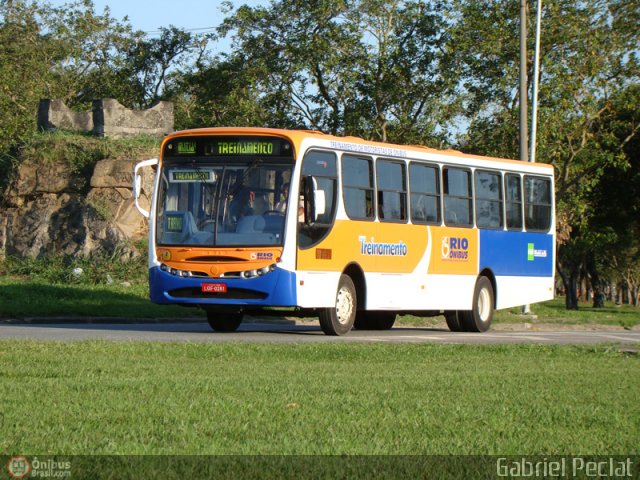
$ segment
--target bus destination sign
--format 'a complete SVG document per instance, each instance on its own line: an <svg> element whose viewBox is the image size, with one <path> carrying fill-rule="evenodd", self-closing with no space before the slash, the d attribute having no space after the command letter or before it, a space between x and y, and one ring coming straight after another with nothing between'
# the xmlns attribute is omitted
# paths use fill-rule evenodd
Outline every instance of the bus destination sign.
<svg viewBox="0 0 640 480"><path fill-rule="evenodd" d="M283 139L275 137L207 137L203 136L178 139L167 144L164 151L166 156L196 156L200 157L241 156L267 156L271 157L280 156L293 157L293 152L290 143Z"/></svg>
<svg viewBox="0 0 640 480"><path fill-rule="evenodd" d="M274 155L274 141L235 141L221 142L213 145L217 148L217 155L251 155L255 154L262 155Z"/></svg>
<svg viewBox="0 0 640 480"><path fill-rule="evenodd" d="M193 169L185 170L182 169L178 170L170 170L170 179L172 183L208 182L209 183L215 182L215 174L212 169Z"/></svg>

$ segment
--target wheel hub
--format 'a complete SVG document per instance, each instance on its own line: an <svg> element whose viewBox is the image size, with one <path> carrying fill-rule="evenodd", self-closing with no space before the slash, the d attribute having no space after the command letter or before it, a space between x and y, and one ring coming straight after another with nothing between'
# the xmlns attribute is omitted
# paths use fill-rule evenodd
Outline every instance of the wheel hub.
<svg viewBox="0 0 640 480"><path fill-rule="evenodd" d="M353 299L348 289L342 287L338 292L336 300L336 312L338 320L342 324L346 324L352 315L354 308L353 303Z"/></svg>

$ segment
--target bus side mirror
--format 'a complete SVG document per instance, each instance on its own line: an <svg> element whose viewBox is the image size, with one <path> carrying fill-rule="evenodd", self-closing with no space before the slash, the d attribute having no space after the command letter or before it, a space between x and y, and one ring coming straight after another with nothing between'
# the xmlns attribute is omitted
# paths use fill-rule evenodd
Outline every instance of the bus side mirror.
<svg viewBox="0 0 640 480"><path fill-rule="evenodd" d="M325 191L318 188L317 180L312 176L306 176L304 179L304 183L305 215L306 223L310 225L316 222L320 216L324 214L326 210L326 202Z"/></svg>
<svg viewBox="0 0 640 480"><path fill-rule="evenodd" d="M135 165L134 169L133 188L133 195L136 207L141 214L147 218L150 216L150 212L142 208L139 203L139 200L142 194L142 176L140 170L146 167L155 166L159 163L157 158L153 158L148 160L142 161Z"/></svg>

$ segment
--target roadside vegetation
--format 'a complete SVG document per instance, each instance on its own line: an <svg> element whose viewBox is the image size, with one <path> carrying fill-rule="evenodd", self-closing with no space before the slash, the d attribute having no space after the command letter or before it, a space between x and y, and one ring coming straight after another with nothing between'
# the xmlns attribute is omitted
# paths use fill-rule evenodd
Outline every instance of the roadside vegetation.
<svg viewBox="0 0 640 480"><path fill-rule="evenodd" d="M173 306L163 306L152 304L149 300L146 243L138 242L135 246L140 255L133 258L119 256L118 252L108 257L85 258L77 257L57 257L45 259L20 259L9 257L0 261L0 321L9 319L18 320L37 317L115 317L135 319L163 319L193 317L204 317L202 310ZM579 310L566 310L563 298L557 298L553 301L531 305L533 316L522 316L520 308L511 309L495 312L494 323L516 323L570 325L594 325L619 326L630 328L640 324L640 309L630 305L620 305L607 301L603 308L593 308L592 303L582 303ZM408 315L398 317L397 325L428 327L442 326L444 320L442 316L424 318Z"/></svg>

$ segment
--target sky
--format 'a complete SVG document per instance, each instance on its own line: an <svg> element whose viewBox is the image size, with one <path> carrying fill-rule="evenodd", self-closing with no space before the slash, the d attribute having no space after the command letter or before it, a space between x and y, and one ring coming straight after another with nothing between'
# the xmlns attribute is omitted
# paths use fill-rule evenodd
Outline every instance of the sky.
<svg viewBox="0 0 640 480"><path fill-rule="evenodd" d="M166 27L170 25L197 33L211 32L216 27L220 25L225 16L222 12L223 0L93 0L94 10L97 14L102 14L105 7L109 6L112 17L120 21L127 15L134 30L141 30L147 33L150 37L157 36L161 27ZM247 5L252 6L268 5L268 0L235 0L231 2L234 6ZM69 2L69 0L47 0L52 6L61 6ZM216 47L225 51L229 46L229 41L222 39Z"/></svg>

